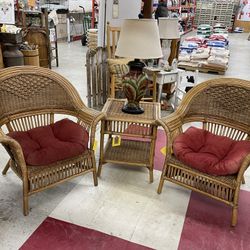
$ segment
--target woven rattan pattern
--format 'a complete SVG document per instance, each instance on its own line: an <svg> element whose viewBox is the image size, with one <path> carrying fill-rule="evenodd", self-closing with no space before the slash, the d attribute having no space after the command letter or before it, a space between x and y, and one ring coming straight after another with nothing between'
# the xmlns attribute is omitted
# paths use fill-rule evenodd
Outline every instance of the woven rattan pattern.
<svg viewBox="0 0 250 250"><path fill-rule="evenodd" d="M182 131L183 124L190 122L203 122L203 128L215 134L225 136L235 140L249 140L250 136L250 82L245 80L230 78L221 78L207 81L198 85L186 94L179 107L173 114L158 121L164 128L166 132L168 142L166 159L158 189L158 193L161 193L164 181L167 180L203 194L232 206L232 214L231 225L234 226L237 224L237 214L239 194L241 183L244 182L244 173L250 164L250 154L244 159L239 170L235 175L223 176L215 176L206 174L187 166L174 158L172 146L174 140Z"/></svg>
<svg viewBox="0 0 250 250"><path fill-rule="evenodd" d="M140 106L144 109L144 113L135 116L135 115L128 114L121 111L123 106L126 102L126 100L112 99L108 99L107 103L106 104L108 105L108 109L106 111L107 120L112 120L121 119L126 121L137 122L143 121L143 123L151 123L155 122L155 120L159 118L158 108L156 110L156 106L160 104L156 103L144 102L140 102ZM113 100L110 104L108 103L112 100ZM105 106L103 110L105 111Z"/></svg>
<svg viewBox="0 0 250 250"><path fill-rule="evenodd" d="M145 142L126 140L122 140L121 145L115 148L111 146L113 145L112 144L110 140L107 146L106 151L105 159L107 162L110 158L111 159L116 162L118 161L130 163L130 162L134 165L139 163L142 165L147 165L149 161L150 153L150 142L146 143Z"/></svg>
<svg viewBox="0 0 250 250"><path fill-rule="evenodd" d="M11 78L11 79L12 80L8 79L1 84L0 89L5 92L5 91L22 99L26 100L31 97L42 89L53 83L53 81L46 77L39 77L41 76L34 77L34 75L26 75L22 76L23 75L20 76Z"/></svg>
<svg viewBox="0 0 250 250"><path fill-rule="evenodd" d="M240 87L231 84L230 79L226 80L225 78L223 86L211 86L202 92L193 97L189 105L189 108L187 112L187 116L198 115L204 114L207 116L224 118L225 120L236 121L246 125L250 125L250 101L249 97L250 93L250 89L246 87L238 88ZM222 82L220 80L218 83Z"/></svg>
<svg viewBox="0 0 250 250"><path fill-rule="evenodd" d="M22 112L22 111L35 110L45 108L58 108L62 109L74 110L75 108L72 104L72 99L62 86L59 85L55 80L43 75L29 74L25 75L19 75L9 78L2 80L0 86L0 119L7 115L10 115Z"/></svg>
<svg viewBox="0 0 250 250"><path fill-rule="evenodd" d="M51 70L37 67L27 66L21 67L11 67L0 71L0 126L6 125L9 131L26 131L33 128L54 123L54 117L57 113L75 117L79 124L87 129L90 134L90 139L89 148L81 155L44 166L27 166L23 154L21 146L18 142L4 134L3 130L0 128L0 140L10 156L10 159L7 164L2 173L5 175L10 167L19 176L23 183L23 212L26 216L29 212L28 199L31 194L44 190L62 182L83 174L88 172L92 172L95 186L97 183L96 166L93 148L95 137L96 124L104 117L103 113L87 108L72 85L64 78Z"/></svg>

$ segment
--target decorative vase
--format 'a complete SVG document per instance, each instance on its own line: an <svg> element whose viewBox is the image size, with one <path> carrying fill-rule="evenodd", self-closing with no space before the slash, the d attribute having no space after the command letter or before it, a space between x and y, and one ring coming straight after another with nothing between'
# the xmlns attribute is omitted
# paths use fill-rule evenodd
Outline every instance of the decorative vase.
<svg viewBox="0 0 250 250"><path fill-rule="evenodd" d="M19 48L19 46L18 44L14 44L6 43L8 44L3 44L5 45L5 49L3 52L3 59L5 67L17 66L21 66L24 65L24 57L22 53L18 48Z"/></svg>
<svg viewBox="0 0 250 250"><path fill-rule="evenodd" d="M123 87L124 93L128 101L122 109L123 112L131 114L141 114L145 111L140 107L139 103L142 98L145 94L145 92L147 85L146 77L144 73L140 74L137 78L137 75L130 75L124 78L123 83Z"/></svg>

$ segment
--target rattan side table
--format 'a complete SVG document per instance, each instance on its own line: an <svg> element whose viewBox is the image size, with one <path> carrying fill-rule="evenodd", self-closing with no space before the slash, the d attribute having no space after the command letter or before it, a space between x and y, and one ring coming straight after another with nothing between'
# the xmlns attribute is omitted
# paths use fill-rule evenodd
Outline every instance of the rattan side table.
<svg viewBox="0 0 250 250"><path fill-rule="evenodd" d="M127 100L109 98L102 110L105 114L105 118L102 122L101 129L100 152L100 157L98 169L98 176L100 176L103 164L109 162L113 163L130 165L143 167L147 167L149 170L149 181L153 183L153 170L155 146L157 131L157 127L156 120L160 118L160 104L155 102L140 102L140 105L144 108L144 113L137 115L127 114L122 112L122 108ZM119 146L112 146L112 138L115 136L120 136L121 142ZM109 134L109 137L104 150L104 136Z"/></svg>

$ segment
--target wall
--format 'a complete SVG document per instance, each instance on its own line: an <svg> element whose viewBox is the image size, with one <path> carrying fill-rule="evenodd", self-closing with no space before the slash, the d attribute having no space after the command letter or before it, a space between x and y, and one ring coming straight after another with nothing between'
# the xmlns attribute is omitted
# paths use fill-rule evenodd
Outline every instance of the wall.
<svg viewBox="0 0 250 250"><path fill-rule="evenodd" d="M106 23L109 22L111 26L115 26L120 27L123 19L137 19L140 12L141 6L141 0L118 0L119 5L118 10L119 8L119 17L117 18L113 18L112 12L113 2L115 0L101 0L100 3L99 13L98 28L98 46L104 47L105 46L104 41L106 40L105 35L106 27Z"/></svg>

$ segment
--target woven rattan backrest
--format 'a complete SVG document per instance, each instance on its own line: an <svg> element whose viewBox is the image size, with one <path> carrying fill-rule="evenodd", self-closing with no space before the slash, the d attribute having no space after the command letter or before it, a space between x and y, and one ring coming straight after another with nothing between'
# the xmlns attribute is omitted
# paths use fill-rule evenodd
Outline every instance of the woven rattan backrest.
<svg viewBox="0 0 250 250"><path fill-rule="evenodd" d="M23 114L32 114L32 111L47 110L48 112L53 112L53 110L61 110L62 114L63 111L74 112L84 106L77 92L71 84L64 78L58 74L48 69L29 66L24 66L20 67L13 67L4 69L0 71L0 123L3 124L3 120L14 115Z"/></svg>
<svg viewBox="0 0 250 250"><path fill-rule="evenodd" d="M111 27L108 21L107 26L107 44L108 58L115 58L115 52L116 48L120 33L120 27Z"/></svg>
<svg viewBox="0 0 250 250"><path fill-rule="evenodd" d="M215 79L207 81L198 85L189 92L182 101L178 111L182 113L183 119L184 122L191 121L196 121L211 122L219 124L227 125L230 127L235 127L245 132L249 132L250 124L250 81L232 78L223 78L219 79Z"/></svg>

